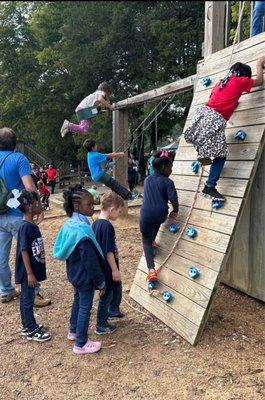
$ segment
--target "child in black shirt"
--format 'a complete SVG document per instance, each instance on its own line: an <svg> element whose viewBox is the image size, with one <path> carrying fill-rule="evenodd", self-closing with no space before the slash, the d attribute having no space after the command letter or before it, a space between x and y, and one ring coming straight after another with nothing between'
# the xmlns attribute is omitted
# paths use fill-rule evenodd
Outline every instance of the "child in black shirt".
<svg viewBox="0 0 265 400"><path fill-rule="evenodd" d="M119 308L122 297L122 292L121 275L119 269L119 264L118 251L115 238L115 231L111 221L115 221L119 216L124 205L123 199L115 193L111 193L103 195L101 206L101 212L99 218L93 223L92 227L95 233L96 238L102 250L109 267L111 274L111 276L107 283L105 295L100 298L97 314L97 325L95 333L100 335L113 332L116 330L116 326L108 322L108 318L120 318L124 317Z"/></svg>
<svg viewBox="0 0 265 400"><path fill-rule="evenodd" d="M46 279L46 272L45 255L43 241L39 228L34 221L34 217L42 213L42 206L38 194L34 192L30 192L23 190L17 198L17 206L24 214L24 219L18 231L17 244L15 277L16 283L21 284L20 309L22 325L22 330L21 334L28 340L43 342L50 340L51 338L50 334L43 329L43 325L37 325L33 311L35 295L35 287L38 282Z"/></svg>

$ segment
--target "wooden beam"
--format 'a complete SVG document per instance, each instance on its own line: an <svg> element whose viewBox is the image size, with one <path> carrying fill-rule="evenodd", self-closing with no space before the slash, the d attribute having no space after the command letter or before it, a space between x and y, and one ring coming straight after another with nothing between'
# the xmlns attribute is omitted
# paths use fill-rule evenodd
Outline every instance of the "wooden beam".
<svg viewBox="0 0 265 400"><path fill-rule="evenodd" d="M128 146L128 114L127 110L115 110L113 113L113 151L118 152L125 151ZM124 157L119 159L115 161L115 165L113 170L114 172L114 178L119 181L119 183L127 187L128 184L127 181L128 159L127 150Z"/></svg>
<svg viewBox="0 0 265 400"><path fill-rule="evenodd" d="M205 1L205 25L204 48L204 58L211 54L216 52L224 48L225 26L225 9L226 1Z"/></svg>
<svg viewBox="0 0 265 400"><path fill-rule="evenodd" d="M164 97L168 97L173 94L179 92L179 93L187 91L193 89L194 84L196 75L192 75L188 77L183 79L181 79L176 81L165 85L159 88L151 90L146 92L118 102L114 105L118 108L130 107L142 104L146 102L160 99Z"/></svg>

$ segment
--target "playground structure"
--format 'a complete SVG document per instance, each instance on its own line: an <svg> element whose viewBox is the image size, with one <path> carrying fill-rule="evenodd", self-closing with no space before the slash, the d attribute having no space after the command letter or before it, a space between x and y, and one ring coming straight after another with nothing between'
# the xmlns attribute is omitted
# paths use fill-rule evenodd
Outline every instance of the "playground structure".
<svg viewBox="0 0 265 400"><path fill-rule="evenodd" d="M265 283L265 235L264 231L265 215L264 201L265 189L264 177L265 169L264 134L265 124L265 86L254 88L250 94L244 94L226 129L229 155L218 185L219 190L228 198L223 207L213 209L210 201L198 195L195 199L196 190L202 188L203 181L207 175L208 168L195 172L190 168L196 158L196 150L181 137L175 158L172 177L179 195L180 209L177 222L181 229L184 224L197 230L197 237L190 237L184 232L172 254L172 249L181 232L170 232L169 228L172 221L168 221L161 227L157 239L159 246L156 262L157 269L168 259L159 274L158 293L167 292L172 294L171 301L165 301L161 295L150 296L146 282L147 272L144 256L140 261L130 293L131 297L193 345L197 343L200 338L207 320L216 289L221 280L227 284L265 302ZM113 139L114 151L128 141L128 108L188 90L194 89L194 95L184 130L188 127L197 106L204 104L217 81L224 76L229 66L238 60L251 66L254 74L257 59L265 54L265 32L226 48L228 33L228 28L224 21L228 21L227 2L205 2L205 27L204 58L197 66L197 74L131 98L118 102L120 109L114 112L113 127ZM116 162L115 177L126 185L126 176L127 158ZM247 134L244 141L238 141L234 136L241 129ZM209 85L202 85L201 78L210 77L211 81ZM191 267L195 275L189 274ZM238 34L240 39L240 23Z"/></svg>

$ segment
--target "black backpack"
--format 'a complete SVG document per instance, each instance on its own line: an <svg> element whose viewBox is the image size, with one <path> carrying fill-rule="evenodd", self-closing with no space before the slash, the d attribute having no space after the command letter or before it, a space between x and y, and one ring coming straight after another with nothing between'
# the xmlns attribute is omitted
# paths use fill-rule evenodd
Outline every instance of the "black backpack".
<svg viewBox="0 0 265 400"><path fill-rule="evenodd" d="M10 193L5 184L4 180L0 177L0 215L6 213L8 209L7 204L7 202L10 196ZM0 167L0 171L2 167L4 163L4 162L9 155L13 153L9 153L4 159L1 164Z"/></svg>

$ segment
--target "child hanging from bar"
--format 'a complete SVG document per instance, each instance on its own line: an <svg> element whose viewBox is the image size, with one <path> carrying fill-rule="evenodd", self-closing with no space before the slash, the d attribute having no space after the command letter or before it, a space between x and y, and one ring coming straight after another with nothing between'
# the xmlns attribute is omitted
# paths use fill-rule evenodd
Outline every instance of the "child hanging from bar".
<svg viewBox="0 0 265 400"><path fill-rule="evenodd" d="M211 198L225 200L224 196L217 191L216 186L227 157L228 151L225 134L226 123L230 118L238 105L238 100L243 93L249 93L253 87L262 85L263 81L263 65L265 62L265 56L258 60L256 65L257 75L256 79L251 78L252 74L251 67L245 64L238 62L233 65L229 70L228 74L216 84L212 91L209 99L206 104L198 108L192 121L192 125L184 132L184 137L187 143L192 143L196 149L198 154L198 161L203 165L211 165L209 175L201 194Z"/></svg>
<svg viewBox="0 0 265 400"><path fill-rule="evenodd" d="M95 140L87 139L83 144L83 146L87 152L87 161L88 165L93 181L102 183L108 187L119 195L125 200L132 200L133 198L132 193L128 189L124 187L117 181L110 176L103 167L102 164L106 163L112 159L120 158L124 156L124 152L115 153L115 152L107 154L101 153L97 151L97 146Z"/></svg>
<svg viewBox="0 0 265 400"><path fill-rule="evenodd" d="M106 109L114 110L114 106L109 103L109 99L112 93L112 90L108 83L102 82L98 87L96 91L84 98L81 102L77 107L75 111L79 124L75 124L67 120L64 121L60 131L63 139L68 132L80 134L84 135L88 133L91 119L98 115L99 112L98 107L102 107Z"/></svg>

